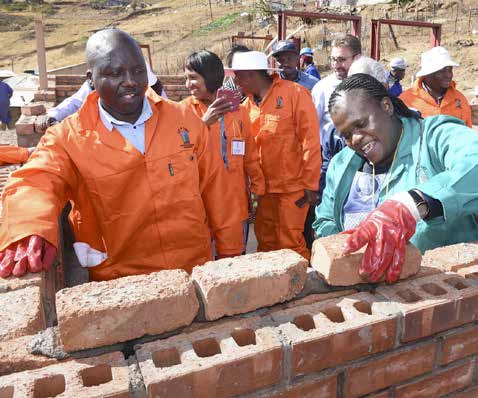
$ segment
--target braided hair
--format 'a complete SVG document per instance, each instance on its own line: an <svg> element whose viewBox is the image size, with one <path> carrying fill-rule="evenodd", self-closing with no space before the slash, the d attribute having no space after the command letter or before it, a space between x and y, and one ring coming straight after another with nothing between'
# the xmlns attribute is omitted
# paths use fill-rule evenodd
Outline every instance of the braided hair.
<svg viewBox="0 0 478 398"><path fill-rule="evenodd" d="M380 101L385 97L390 98L394 108L394 114L398 116L420 119L420 117L418 113L408 108L406 104L397 97L391 96L383 84L373 77L367 74L361 73L357 73L346 78L336 87L329 100L328 106L330 114L336 104L338 99L345 93L355 90L359 90L363 91L365 95L378 101Z"/></svg>

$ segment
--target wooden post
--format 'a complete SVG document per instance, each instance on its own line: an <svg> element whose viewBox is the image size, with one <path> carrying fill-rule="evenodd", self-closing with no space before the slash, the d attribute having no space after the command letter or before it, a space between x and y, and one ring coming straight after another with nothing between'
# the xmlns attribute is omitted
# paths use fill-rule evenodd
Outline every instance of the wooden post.
<svg viewBox="0 0 478 398"><path fill-rule="evenodd" d="M35 30L37 53L37 61L39 74L40 90L46 90L48 87L47 75L46 60L46 55L44 35L43 22L40 20L35 20Z"/></svg>

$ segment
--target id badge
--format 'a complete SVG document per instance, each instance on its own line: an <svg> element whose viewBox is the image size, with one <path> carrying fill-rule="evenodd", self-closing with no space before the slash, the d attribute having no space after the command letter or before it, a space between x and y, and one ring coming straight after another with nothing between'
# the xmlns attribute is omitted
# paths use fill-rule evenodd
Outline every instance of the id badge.
<svg viewBox="0 0 478 398"><path fill-rule="evenodd" d="M237 139L233 139L231 143L231 149L232 155L237 155L244 156L245 154L245 142L242 140Z"/></svg>

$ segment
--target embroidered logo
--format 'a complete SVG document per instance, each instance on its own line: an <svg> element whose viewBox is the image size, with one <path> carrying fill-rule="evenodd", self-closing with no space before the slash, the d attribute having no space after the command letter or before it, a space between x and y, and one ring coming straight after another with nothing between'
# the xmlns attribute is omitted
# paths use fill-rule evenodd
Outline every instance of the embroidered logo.
<svg viewBox="0 0 478 398"><path fill-rule="evenodd" d="M276 105L276 109L278 109L282 108L282 105L283 99L280 95L278 98L277 96Z"/></svg>
<svg viewBox="0 0 478 398"><path fill-rule="evenodd" d="M179 128L177 132L180 136L183 144L180 146L183 146L185 148L192 148L194 145L190 143L189 133L187 129L182 127L180 128Z"/></svg>
<svg viewBox="0 0 478 398"><path fill-rule="evenodd" d="M459 99L457 99L457 107L461 109L461 100Z"/></svg>

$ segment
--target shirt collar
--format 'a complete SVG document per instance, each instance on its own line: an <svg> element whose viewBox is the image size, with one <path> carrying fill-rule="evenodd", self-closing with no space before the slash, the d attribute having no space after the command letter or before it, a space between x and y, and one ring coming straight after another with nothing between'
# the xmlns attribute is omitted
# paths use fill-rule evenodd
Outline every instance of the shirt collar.
<svg viewBox="0 0 478 398"><path fill-rule="evenodd" d="M143 124L151 117L153 113L147 97L145 95L143 102L142 112L138 118L135 123L130 123L123 121L118 120L111 115L102 107L100 102L100 98L98 98L98 104L99 114L102 121L106 128L111 132L115 125L120 126L135 126Z"/></svg>

